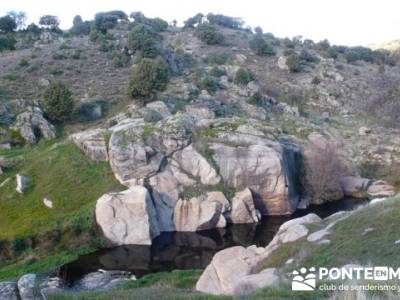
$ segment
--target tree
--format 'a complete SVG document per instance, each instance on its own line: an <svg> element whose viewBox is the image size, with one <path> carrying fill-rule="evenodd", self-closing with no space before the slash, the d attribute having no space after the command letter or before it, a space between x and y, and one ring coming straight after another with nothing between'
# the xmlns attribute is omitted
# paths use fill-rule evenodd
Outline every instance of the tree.
<svg viewBox="0 0 400 300"><path fill-rule="evenodd" d="M208 45L215 45L222 44L224 40L224 37L222 33L214 26L211 24L205 23L197 26L195 33L195 36Z"/></svg>
<svg viewBox="0 0 400 300"><path fill-rule="evenodd" d="M129 18L128 17L124 12L119 10L115 10L115 11L104 12L96 13L94 23L96 27L100 32L105 33L108 31L106 30L112 29L117 25L119 20L126 20Z"/></svg>
<svg viewBox="0 0 400 300"><path fill-rule="evenodd" d="M275 55L276 53L275 49L263 38L262 34L257 34L249 41L249 45L252 50L258 55Z"/></svg>
<svg viewBox="0 0 400 300"><path fill-rule="evenodd" d="M5 50L15 50L15 45L17 41L16 40L13 34L8 34L4 35L0 35L0 52L4 51Z"/></svg>
<svg viewBox="0 0 400 300"><path fill-rule="evenodd" d="M203 21L204 15L201 13L199 13L194 16L190 18L185 21L184 22L184 28L194 28L194 27L199 25L202 24L202 19Z"/></svg>
<svg viewBox="0 0 400 300"><path fill-rule="evenodd" d="M16 23L17 27L17 29L20 29L24 27L26 22L26 13L22 11L16 12L18 11L11 11L7 13L11 18L13 18Z"/></svg>
<svg viewBox="0 0 400 300"><path fill-rule="evenodd" d="M242 28L244 22L239 18L236 18L227 16L220 14L215 14L209 13L207 16L207 20L212 24L234 29L238 29Z"/></svg>
<svg viewBox="0 0 400 300"><path fill-rule="evenodd" d="M133 51L141 51L142 56L145 57L152 58L156 57L159 51L158 48L158 43L162 38L150 27L146 25L142 24L138 24L132 29L128 36L128 48Z"/></svg>
<svg viewBox="0 0 400 300"><path fill-rule="evenodd" d="M43 97L42 105L44 112L49 119L58 122L62 122L68 119L71 115L73 111L74 106L74 102L72 97L72 93L61 81L56 83L52 83L46 90Z"/></svg>
<svg viewBox="0 0 400 300"><path fill-rule="evenodd" d="M73 19L73 26L76 26L82 23L83 21L81 16L80 15L76 15Z"/></svg>
<svg viewBox="0 0 400 300"><path fill-rule="evenodd" d="M15 21L11 16L7 15L0 18L0 32L7 33L13 32L17 27L17 23Z"/></svg>
<svg viewBox="0 0 400 300"><path fill-rule="evenodd" d="M258 26L254 28L254 32L258 35L262 35L263 33L263 29L259 26Z"/></svg>
<svg viewBox="0 0 400 300"><path fill-rule="evenodd" d="M60 22L58 17L57 16L49 15L45 15L41 17L39 21L39 24L45 27L52 29L57 29L59 25Z"/></svg>
<svg viewBox="0 0 400 300"><path fill-rule="evenodd" d="M243 68L239 68L235 74L234 83L240 85L246 85L250 82L254 80L254 78L253 74L249 71Z"/></svg>
<svg viewBox="0 0 400 300"><path fill-rule="evenodd" d="M169 73L168 66L165 61L160 58L155 59L147 58L143 58L133 69L131 74L130 74L128 87L127 91L129 96L133 98L145 98L153 96L155 92L161 90L165 89L169 79Z"/></svg>

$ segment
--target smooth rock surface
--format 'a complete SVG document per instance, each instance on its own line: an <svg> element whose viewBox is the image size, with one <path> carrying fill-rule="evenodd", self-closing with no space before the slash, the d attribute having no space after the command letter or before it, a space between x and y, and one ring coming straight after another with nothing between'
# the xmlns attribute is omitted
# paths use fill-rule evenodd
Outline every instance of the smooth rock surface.
<svg viewBox="0 0 400 300"><path fill-rule="evenodd" d="M77 146L82 149L83 152L90 158L95 161L108 161L108 154L106 141L105 136L107 134L107 130L101 129L91 129L85 131L74 134L70 137Z"/></svg>
<svg viewBox="0 0 400 300"><path fill-rule="evenodd" d="M232 207L230 215L230 221L235 224L257 223L261 220L261 215L255 207L253 197L250 189L247 188L242 191L235 194L231 201L232 203Z"/></svg>

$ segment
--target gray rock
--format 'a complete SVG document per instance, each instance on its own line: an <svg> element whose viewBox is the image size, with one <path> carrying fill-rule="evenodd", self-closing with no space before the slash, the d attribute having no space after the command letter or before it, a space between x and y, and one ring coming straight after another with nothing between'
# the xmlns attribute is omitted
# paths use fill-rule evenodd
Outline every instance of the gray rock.
<svg viewBox="0 0 400 300"><path fill-rule="evenodd" d="M41 294L45 299L50 295L60 293L62 292L67 288L64 281L61 278L57 277L48 277L50 278L46 278L40 285L40 288Z"/></svg>
<svg viewBox="0 0 400 300"><path fill-rule="evenodd" d="M175 226L178 231L194 231L225 227L226 225L226 221L224 216L225 210L230 205L222 192L210 192L205 195L192 198L189 200L180 199L176 204L174 211L174 220Z"/></svg>
<svg viewBox="0 0 400 300"><path fill-rule="evenodd" d="M313 242L318 241L330 234L330 231L324 228L311 234L307 237L307 239L309 242Z"/></svg>
<svg viewBox="0 0 400 300"><path fill-rule="evenodd" d="M382 180L376 180L378 181L373 181L367 190L368 195L373 198L378 197L391 197L395 195L395 190L393 186Z"/></svg>
<svg viewBox="0 0 400 300"><path fill-rule="evenodd" d="M234 295L247 295L253 292L258 289L276 285L279 283L279 277L276 268L267 268L260 272L260 273L248 275L242 278L235 284L233 292Z"/></svg>
<svg viewBox="0 0 400 300"><path fill-rule="evenodd" d="M129 280L136 279L131 276L130 272L120 271L112 271L98 270L97 272L93 272L86 275L76 283L73 287L74 289L83 290L108 290L113 288L120 284L125 282Z"/></svg>
<svg viewBox="0 0 400 300"><path fill-rule="evenodd" d="M79 148L81 148L88 157L95 161L108 161L108 154L106 140L106 135L109 131L102 129L90 129L88 130L71 135L70 138Z"/></svg>
<svg viewBox="0 0 400 300"><path fill-rule="evenodd" d="M230 221L235 224L256 223L260 221L261 217L260 213L255 207L253 197L250 189L247 188L242 191L235 194L231 201L232 203L232 209L230 215Z"/></svg>
<svg viewBox="0 0 400 300"><path fill-rule="evenodd" d="M123 192L117 193L106 194L97 200L95 213L97 222L101 228L106 238L116 245L136 244L139 245L151 245L152 239L160 234L156 213L150 194L145 187L137 186Z"/></svg>
<svg viewBox="0 0 400 300"><path fill-rule="evenodd" d="M172 115L167 105L162 101L155 101L147 104L146 107L149 111L150 110L158 112L162 117L164 119Z"/></svg>
<svg viewBox="0 0 400 300"><path fill-rule="evenodd" d="M38 136L36 136L36 132L39 131L41 137L47 140L55 139L56 133L54 126L47 121L43 116L42 111L37 107L33 107L22 113L17 116L16 119L11 128L19 132L26 142L32 144L36 143L38 139Z"/></svg>
<svg viewBox="0 0 400 300"><path fill-rule="evenodd" d="M348 176L341 178L340 182L344 195L349 197L360 198L365 198L365 192L366 194L368 188L372 181L372 180L369 179L352 176Z"/></svg>
<svg viewBox="0 0 400 300"><path fill-rule="evenodd" d="M0 282L0 299L9 300L17 300L21 299L19 297L17 283L13 282Z"/></svg>
<svg viewBox="0 0 400 300"><path fill-rule="evenodd" d="M19 279L17 284L18 286L19 293L21 300L31 300L35 299L34 291L36 280L36 274L25 274Z"/></svg>
<svg viewBox="0 0 400 300"><path fill-rule="evenodd" d="M16 187L16 191L21 194L23 194L27 187L28 187L29 181L28 177L18 174L16 176L16 182L17 186Z"/></svg>

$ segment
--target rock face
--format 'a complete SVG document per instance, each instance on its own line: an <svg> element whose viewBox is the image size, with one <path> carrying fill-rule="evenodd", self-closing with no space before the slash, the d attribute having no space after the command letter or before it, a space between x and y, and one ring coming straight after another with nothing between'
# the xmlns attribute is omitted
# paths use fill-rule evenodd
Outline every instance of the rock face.
<svg viewBox="0 0 400 300"><path fill-rule="evenodd" d="M369 179L351 176L348 176L341 179L341 185L345 196L357 198L364 198L368 196L376 198L377 197L390 197L395 194L394 187L386 182L381 180L375 181Z"/></svg>
<svg viewBox="0 0 400 300"><path fill-rule="evenodd" d="M289 155L286 154L283 148L278 145L274 148L266 145L255 145L235 147L216 143L210 147L214 153L213 157L218 165L220 173L223 179L225 184L236 189L250 188L253 192L257 209L264 215L282 215L292 213L296 208L299 200L296 188L294 169L290 166Z"/></svg>
<svg viewBox="0 0 400 300"><path fill-rule="evenodd" d="M232 200L232 207L230 215L230 221L237 224L252 223L257 223L260 221L261 217L260 213L255 207L252 194L250 189L246 188L246 189L240 192L236 193Z"/></svg>
<svg viewBox="0 0 400 300"><path fill-rule="evenodd" d="M393 186L384 181L380 180L371 183L367 190L368 195L375 198L376 197L390 197L395 195L395 191Z"/></svg>
<svg viewBox="0 0 400 300"><path fill-rule="evenodd" d="M95 161L107 161L108 157L107 146L105 137L107 133L107 131L103 129L91 129L71 135L71 139L77 146L81 148L88 157Z"/></svg>
<svg viewBox="0 0 400 300"><path fill-rule="evenodd" d="M19 297L17 285L15 282L0 282L0 299L14 300L18 300L20 299Z"/></svg>
<svg viewBox="0 0 400 300"><path fill-rule="evenodd" d="M18 281L18 287L19 293L21 300L33 300L35 299L34 290L36 278L36 274L24 274Z"/></svg>
<svg viewBox="0 0 400 300"><path fill-rule="evenodd" d="M27 143L33 144L37 142L39 136L47 140L54 139L56 136L56 132L54 126L49 123L43 116L42 112L38 107L33 107L22 113L17 116L15 121L11 128L14 130L18 131Z"/></svg>
<svg viewBox="0 0 400 300"><path fill-rule="evenodd" d="M157 220L156 213L150 194L145 187L137 186L120 193L106 194L101 197L97 202L96 207L96 220L106 237L112 242L117 245L133 244L144 245L151 245L152 239L160 233Z"/></svg>
<svg viewBox="0 0 400 300"><path fill-rule="evenodd" d="M29 181L28 177L18 174L16 176L16 182L17 186L16 187L16 191L21 194L25 193L24 192L28 186Z"/></svg>
<svg viewBox="0 0 400 300"><path fill-rule="evenodd" d="M177 231L194 231L203 230L226 226L226 221L223 214L226 212L229 206L229 202L225 197L222 192L210 192L205 195L198 197L191 198L190 200L184 200L180 199L177 203L174 210L174 221Z"/></svg>

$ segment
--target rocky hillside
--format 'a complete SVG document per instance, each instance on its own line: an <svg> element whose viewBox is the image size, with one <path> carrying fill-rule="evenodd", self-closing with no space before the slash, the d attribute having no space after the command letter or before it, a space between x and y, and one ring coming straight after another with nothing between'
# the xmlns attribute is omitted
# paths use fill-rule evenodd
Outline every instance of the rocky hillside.
<svg viewBox="0 0 400 300"><path fill-rule="evenodd" d="M287 215L313 204L320 204L349 197L364 199L393 196L398 188L400 144L397 120L400 110L398 99L399 68L396 57L387 51L358 47L332 46L329 42L278 38L257 28L254 33L236 19L218 15L196 16L188 20L182 29L158 19L149 19L139 13L133 13L130 18L110 11L90 23L79 22L68 32L47 28L17 31L15 49L0 53L0 242L0 279L14 279L28 272L43 272L65 263L80 254L107 246L128 244L149 245L161 232L180 231L197 231L225 227L229 224L257 224L263 216ZM210 292L209 267L197 285L199 291ZM226 249L234 257L245 251L259 252L253 249ZM262 254L268 266L274 242ZM308 228L297 225L299 236L308 236ZM216 289L222 294L235 294L221 284ZM276 278L270 268L265 277Z"/></svg>

